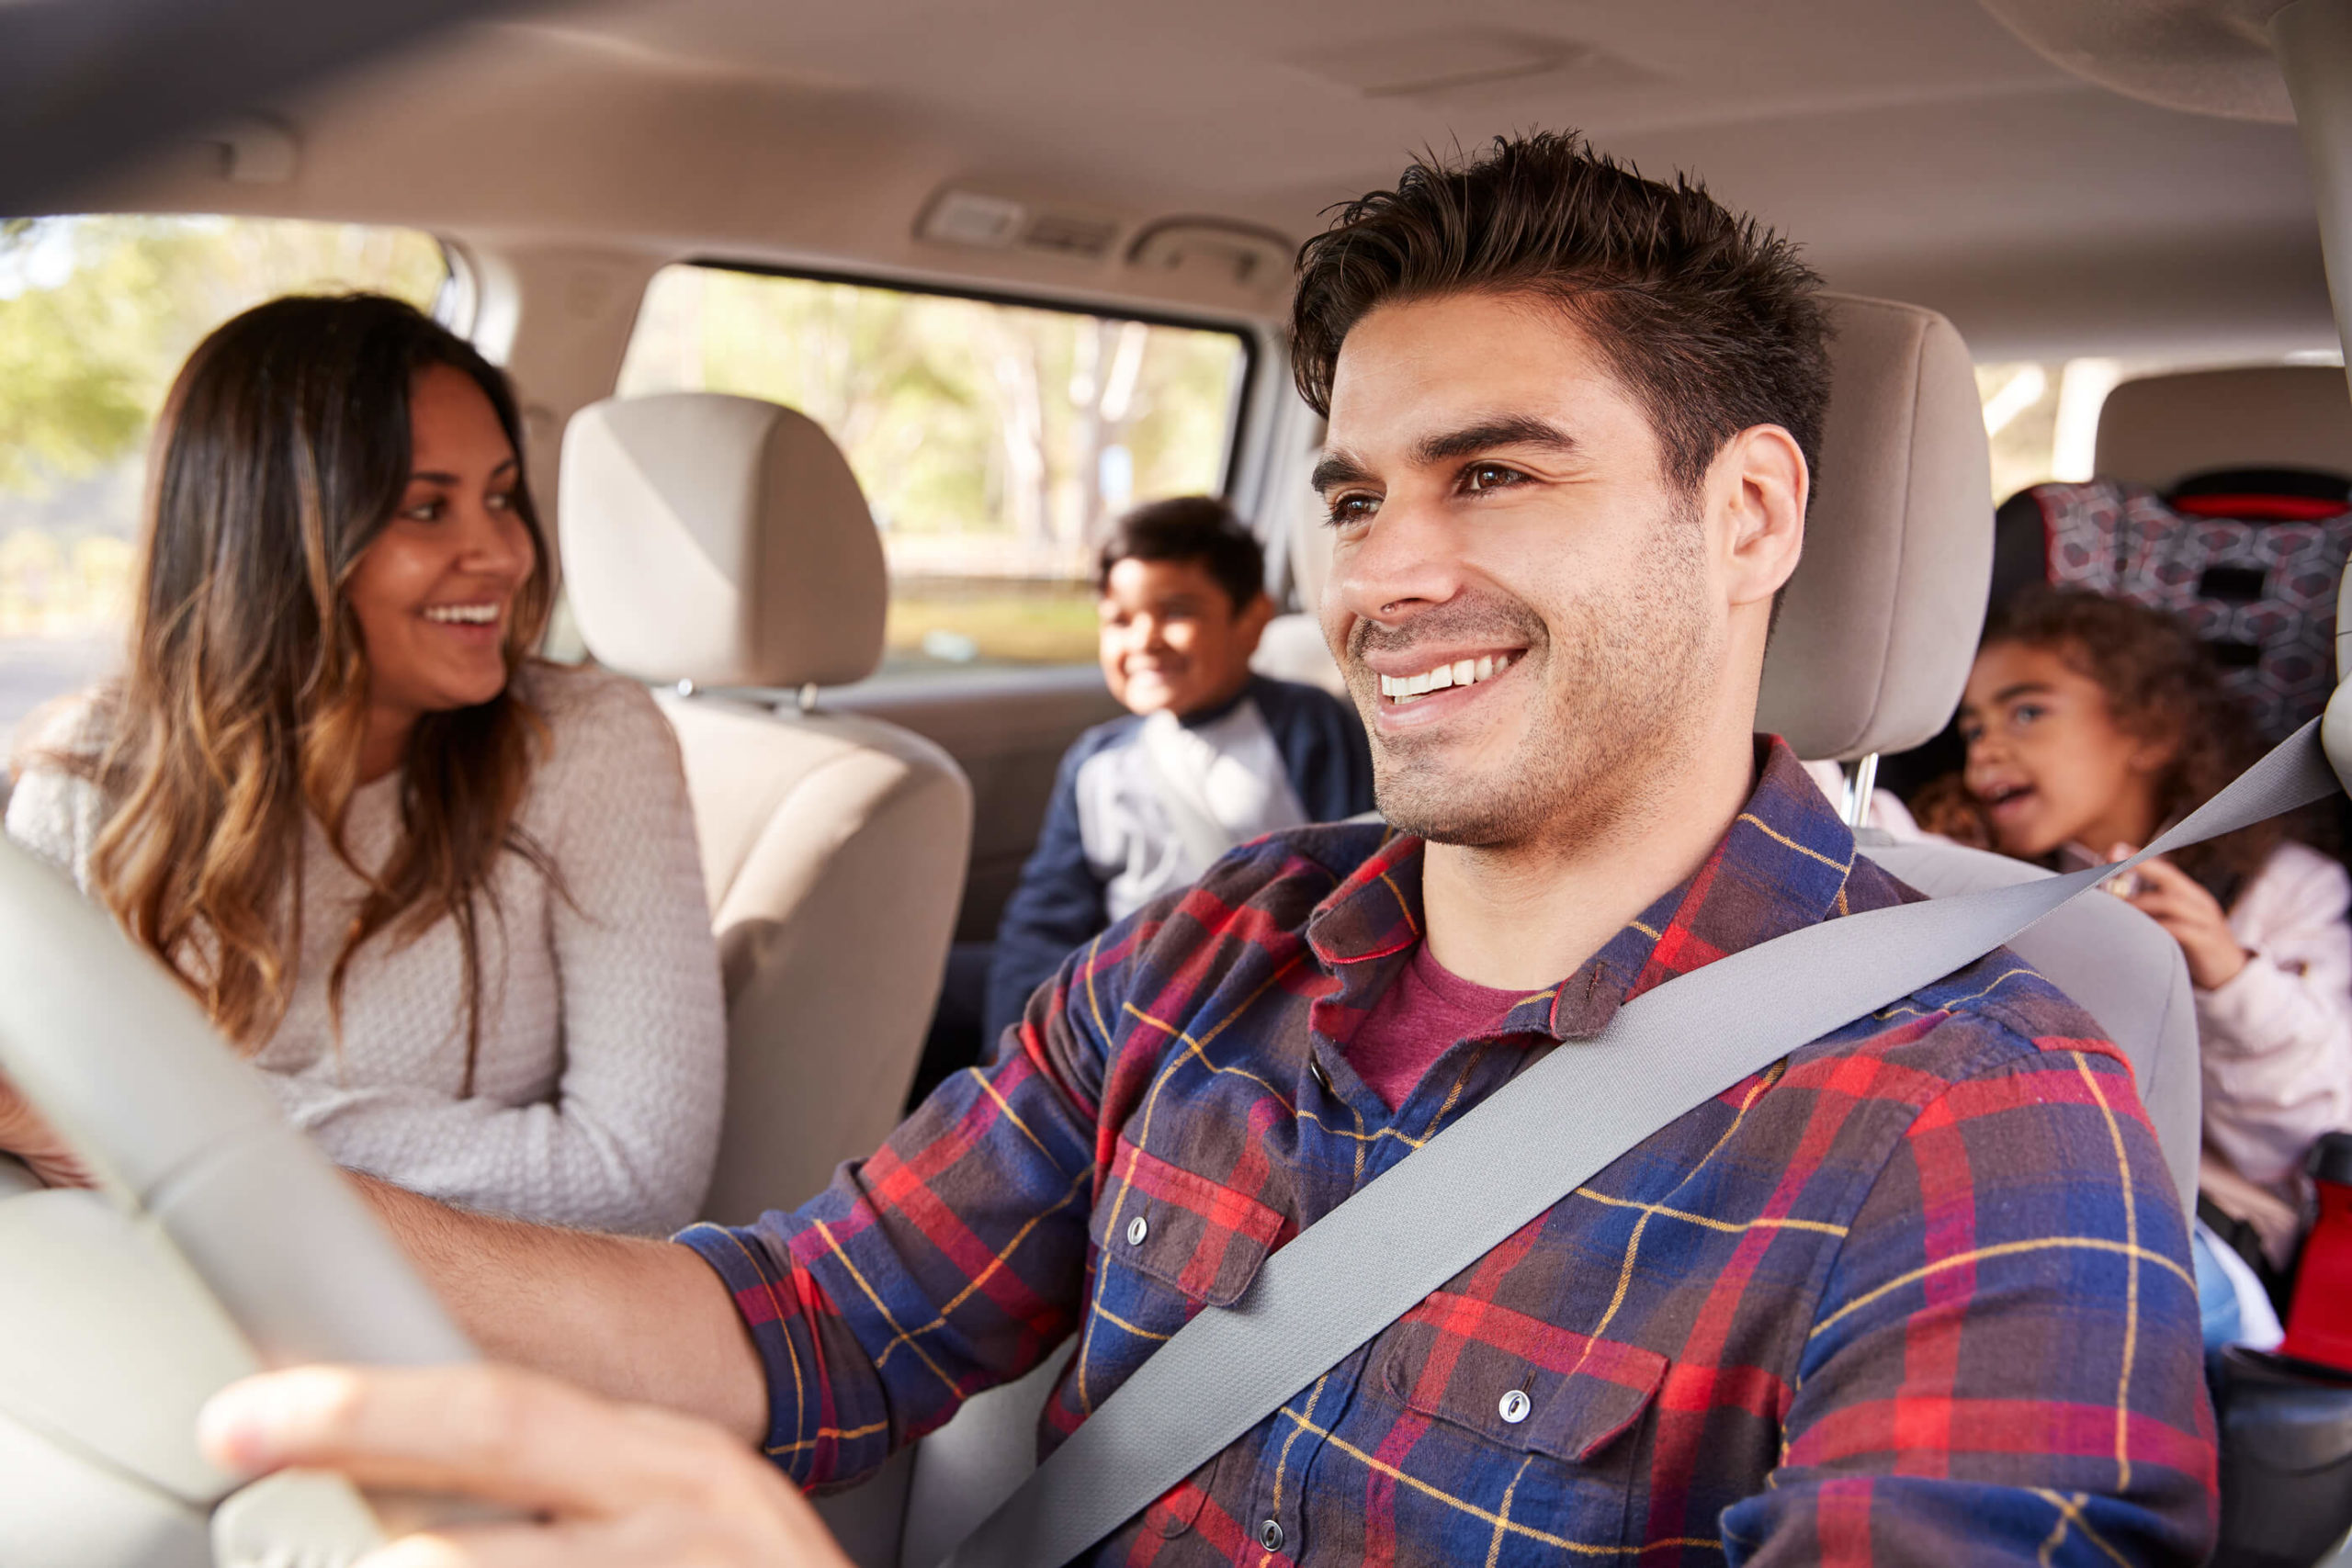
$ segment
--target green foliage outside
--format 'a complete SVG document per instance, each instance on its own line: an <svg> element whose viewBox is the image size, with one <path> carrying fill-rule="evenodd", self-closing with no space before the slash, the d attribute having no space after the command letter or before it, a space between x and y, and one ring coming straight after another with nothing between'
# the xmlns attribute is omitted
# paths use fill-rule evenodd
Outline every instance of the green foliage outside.
<svg viewBox="0 0 2352 1568"><path fill-rule="evenodd" d="M840 444L872 505L894 573L891 666L1091 660L1094 642L1092 596L1083 589L1092 548L1117 513L1144 499L1211 491L1218 484L1246 355L1234 334L869 288L683 265L663 269L650 288L619 382L623 393L699 389L761 397L803 411Z"/></svg>
<svg viewBox="0 0 2352 1568"><path fill-rule="evenodd" d="M237 311L280 294L374 288L428 307L447 272L439 244L424 233L344 225L233 219L100 216L0 220L0 637L97 635L119 626L124 613L144 446L155 414L182 361L204 333Z"/></svg>

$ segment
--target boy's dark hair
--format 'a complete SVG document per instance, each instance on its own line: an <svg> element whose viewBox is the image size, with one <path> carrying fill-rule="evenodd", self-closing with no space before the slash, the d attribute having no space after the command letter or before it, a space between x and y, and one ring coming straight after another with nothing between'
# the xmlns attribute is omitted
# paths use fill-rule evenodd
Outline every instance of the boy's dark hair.
<svg viewBox="0 0 2352 1568"><path fill-rule="evenodd" d="M1584 329L1647 414L1662 443L1668 479L1687 491L1696 485L1725 440L1740 430L1765 423L1785 427L1816 472L1829 386L1826 316L1817 295L1820 280L1784 238L1729 212L1687 175L1666 186L1596 152L1573 131L1497 140L1485 156L1465 162L1425 155L1406 171L1395 190L1372 192L1345 206L1330 228L1302 246L1293 312L1294 371L1301 396L1326 414L1342 340L1369 311L1385 303L1470 292L1537 296L1562 308Z"/></svg>
<svg viewBox="0 0 2352 1568"><path fill-rule="evenodd" d="M1199 561L1228 596L1238 615L1264 591L1264 563L1261 546L1230 508L1212 496L1189 496L1162 500L1136 508L1119 519L1098 552L1093 583L1098 594L1106 592L1111 571L1121 560Z"/></svg>

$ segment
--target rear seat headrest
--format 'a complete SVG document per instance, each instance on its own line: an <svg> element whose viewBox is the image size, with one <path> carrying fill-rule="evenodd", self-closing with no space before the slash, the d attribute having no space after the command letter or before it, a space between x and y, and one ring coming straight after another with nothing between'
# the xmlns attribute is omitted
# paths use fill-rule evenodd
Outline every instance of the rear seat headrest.
<svg viewBox="0 0 2352 1568"><path fill-rule="evenodd" d="M2215 469L2304 468L2352 477L2352 405L2344 371L2326 366L2276 366L2168 374L2128 380L2113 388L2101 410L2096 445L2096 476L2168 492L2186 477Z"/></svg>
<svg viewBox="0 0 2352 1568"><path fill-rule="evenodd" d="M601 401L576 413L564 434L560 476L560 540L568 599L588 649L602 662L649 682L766 687L849 683L872 673L882 653L888 597L887 566L871 513L848 464L823 429L798 412L755 399L687 391Z"/></svg>
<svg viewBox="0 0 2352 1568"><path fill-rule="evenodd" d="M1988 593L1993 538L1988 446L1971 358L1956 330L1943 317L1926 309L1851 296L1825 295L1833 327L1831 398L1802 561L1786 590L1781 620L1766 655L1757 728L1783 735L1802 758L1849 760L1870 752L1905 750L1933 737L1950 720L1972 663Z"/></svg>

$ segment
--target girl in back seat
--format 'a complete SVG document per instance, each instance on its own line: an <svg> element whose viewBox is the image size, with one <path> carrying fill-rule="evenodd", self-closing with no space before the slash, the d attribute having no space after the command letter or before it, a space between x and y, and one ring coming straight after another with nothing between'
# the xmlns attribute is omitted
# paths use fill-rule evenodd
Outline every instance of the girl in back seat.
<svg viewBox="0 0 2352 1568"><path fill-rule="evenodd" d="M1917 800L1923 828L2062 869L2120 859L2213 795L2263 750L2244 713L2229 702L2203 649L2183 623L2165 613L2085 592L2040 590L2021 597L1989 624L1962 699L1958 724L1968 747L1965 774L1929 786ZM2115 891L2159 922L2179 942L2193 985L2201 1046L2204 1107L2199 1211L2221 1233L2254 1240L2274 1271L2290 1263L2301 1221L2301 1156L2323 1133L2352 1127L2352 885L2338 862L2289 838L2275 819L2146 865Z"/></svg>
<svg viewBox="0 0 2352 1568"><path fill-rule="evenodd" d="M152 450L143 554L126 672L28 724L6 822L9 835L65 868L176 975L303 1127L339 1162L445 1200L542 1221L662 1233L695 1217L716 1155L725 1043L719 978L678 750L654 703L633 682L534 658L552 602L551 566L520 462L520 418L504 378L469 345L403 303L364 295L277 299L230 321L197 348L171 390ZM36 1131L13 1141L55 1172L57 1151Z"/></svg>

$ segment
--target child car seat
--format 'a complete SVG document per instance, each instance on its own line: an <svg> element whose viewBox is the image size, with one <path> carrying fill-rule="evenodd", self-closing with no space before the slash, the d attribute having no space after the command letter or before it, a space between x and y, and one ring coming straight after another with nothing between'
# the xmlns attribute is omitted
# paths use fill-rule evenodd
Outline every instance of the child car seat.
<svg viewBox="0 0 2352 1568"><path fill-rule="evenodd" d="M2094 480L2038 485L2009 500L1996 514L1994 608L2032 581L2082 589L2182 615L2214 652L2228 685L2274 744L2321 711L2333 689L2336 585L2352 547L2352 412L2342 372L2326 367L2275 367L2146 378L2119 386L2101 412Z"/></svg>
<svg viewBox="0 0 2352 1568"><path fill-rule="evenodd" d="M2222 668L2222 682L2274 744L2321 711L2332 691L2335 586L2352 547L2352 481L2312 469L2220 470L2192 477L2165 496L2142 485L2108 480L2036 485L2010 501L1996 516L1996 557L2012 558L2029 551L2040 580L2178 614L2192 626Z"/></svg>

